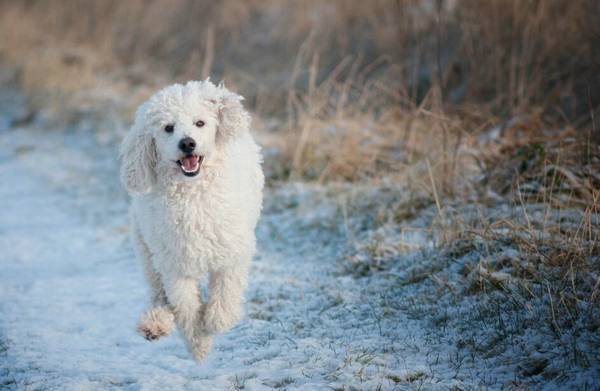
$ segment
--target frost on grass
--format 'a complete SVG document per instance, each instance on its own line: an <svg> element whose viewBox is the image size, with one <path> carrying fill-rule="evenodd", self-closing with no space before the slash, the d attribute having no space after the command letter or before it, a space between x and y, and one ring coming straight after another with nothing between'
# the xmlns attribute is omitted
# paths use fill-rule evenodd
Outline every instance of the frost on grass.
<svg viewBox="0 0 600 391"><path fill-rule="evenodd" d="M379 227L362 234L362 239L341 259L342 269L359 279L380 276L380 289L388 295L384 307L390 317L398 311L413 319L418 319L428 324L429 338L443 345L446 351L435 362L442 360L456 371L457 378L466 373L477 377L481 385L490 386L507 385L519 387L550 385L561 387L597 387L600 362L596 353L600 348L598 333L600 314L597 301L600 254L597 228L600 222L600 216L595 210L553 209L546 204L513 205L498 203L492 206L457 205L444 211L445 226L433 205L413 219L400 224L384 223ZM425 219L429 219L430 241L417 252L402 245L406 228L423 226Z"/></svg>
<svg viewBox="0 0 600 391"><path fill-rule="evenodd" d="M388 341L385 348L372 346L367 352L377 358L386 353L399 358L411 351L422 358L423 369L418 376L406 376L389 370L385 377L399 385L406 379L416 379L420 384L435 385L453 379L456 387L503 386L524 387L546 385L561 387L592 387L597 384L599 363L596 353L600 346L597 336L600 314L597 305L599 254L597 233L591 228L599 226L600 217L596 212L574 209L552 209L544 204L521 205L498 202L488 206L456 204L444 208L444 221L433 201L412 195L400 187L380 187L352 185L312 186L298 184L273 191L269 211L288 216L291 226L277 227L281 242L298 239L291 233L300 231L310 236L310 247L322 242L326 248L336 246L337 267L333 272L340 281L352 280L349 290L330 296L326 311L348 310L349 296L362 303L365 312L357 318L370 319L381 339ZM418 332L410 326L416 323Z"/></svg>

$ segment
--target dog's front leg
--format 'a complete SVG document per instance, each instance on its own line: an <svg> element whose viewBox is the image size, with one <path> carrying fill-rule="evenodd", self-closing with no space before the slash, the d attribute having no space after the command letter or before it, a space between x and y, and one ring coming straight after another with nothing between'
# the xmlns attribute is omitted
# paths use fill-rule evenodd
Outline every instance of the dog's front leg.
<svg viewBox="0 0 600 391"><path fill-rule="evenodd" d="M150 288L151 298L151 307L142 316L137 329L140 334L148 340L152 341L170 333L173 327L174 317L167 301L166 294L163 287L160 276L154 269L152 265L152 256L138 228L134 224L133 239L137 256L141 259L144 269L144 273Z"/></svg>
<svg viewBox="0 0 600 391"><path fill-rule="evenodd" d="M159 274L155 271L150 263L149 258L144 258L144 264L145 274L149 283L152 296L151 299L152 306L143 314L138 326L138 333L150 341L156 340L163 336L170 334L174 324L174 316L171 308L169 305Z"/></svg>
<svg viewBox="0 0 600 391"><path fill-rule="evenodd" d="M211 334L224 332L232 327L241 318L241 306L246 283L248 270L246 266L237 265L236 267L221 269L210 274L209 291L209 299L204 312L202 322L202 327L204 331Z"/></svg>
<svg viewBox="0 0 600 391"><path fill-rule="evenodd" d="M201 306L200 295L196 280L191 278L165 278L164 285L168 300L174 311L176 322L180 328L186 340L188 348L198 361L202 360L210 350L212 343L212 336L202 333L199 329L199 323Z"/></svg>

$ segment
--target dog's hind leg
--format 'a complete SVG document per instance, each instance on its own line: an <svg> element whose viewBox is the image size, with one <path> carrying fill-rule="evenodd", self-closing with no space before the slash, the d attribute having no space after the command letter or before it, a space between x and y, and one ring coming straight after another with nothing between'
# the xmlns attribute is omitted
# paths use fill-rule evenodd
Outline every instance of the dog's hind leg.
<svg viewBox="0 0 600 391"><path fill-rule="evenodd" d="M198 282L194 279L190 278L167 278L163 281L168 300L172 306L174 311L176 321L186 340L188 348L191 352L196 360L200 361L207 355L211 348L212 344L212 336L204 333L199 326L200 315L202 308L198 286Z"/></svg>
<svg viewBox="0 0 600 391"><path fill-rule="evenodd" d="M245 290L248 270L246 264L239 264L234 267L222 269L211 273L209 284L209 299L204 312L202 322L202 327L204 331L211 334L224 332L232 327L241 318L241 308L244 290Z"/></svg>
<svg viewBox="0 0 600 391"><path fill-rule="evenodd" d="M138 229L135 229L133 239L137 256L141 259L143 266L145 276L150 288L151 294L151 308L146 311L142 316L137 329L139 333L148 340L155 340L165 335L167 335L172 331L174 324L174 315L169 307L166 295L161 280L160 275L155 271L151 261L151 254Z"/></svg>

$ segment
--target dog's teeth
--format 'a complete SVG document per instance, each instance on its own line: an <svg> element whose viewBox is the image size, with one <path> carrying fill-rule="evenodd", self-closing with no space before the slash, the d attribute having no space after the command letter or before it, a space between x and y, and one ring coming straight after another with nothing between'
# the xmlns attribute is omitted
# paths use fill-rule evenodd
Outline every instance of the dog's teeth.
<svg viewBox="0 0 600 391"><path fill-rule="evenodd" d="M181 167L184 172L189 173L196 172L199 168L199 166L201 165L197 164L196 165L193 169L189 170L188 170L183 166Z"/></svg>

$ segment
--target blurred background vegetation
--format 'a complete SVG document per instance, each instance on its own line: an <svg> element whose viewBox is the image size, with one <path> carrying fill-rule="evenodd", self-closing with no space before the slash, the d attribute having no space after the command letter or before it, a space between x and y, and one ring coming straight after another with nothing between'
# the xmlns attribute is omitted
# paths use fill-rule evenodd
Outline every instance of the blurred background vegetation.
<svg viewBox="0 0 600 391"><path fill-rule="evenodd" d="M330 180L354 181L402 172L415 161L427 156L441 191L451 195L465 188L464 175L471 181L475 169L495 192L506 191L519 175L531 176L533 167L520 167L524 153L532 163L551 160L557 151L570 151L564 163L588 198L599 179L590 166L597 163L598 126L595 122L600 104L600 4L594 0L391 1L235 1L159 0L101 1L16 1L0 0L0 61L17 66L17 82L30 92L32 110L53 108L59 117L77 117L78 110L101 118L116 114L127 123L135 106L155 89L172 82L210 77L240 92L255 115L255 128L273 136L265 143L277 145L267 165L271 179L298 178L323 181ZM479 153L464 160L465 151L475 147ZM522 146L544 145L536 149ZM499 175L502 183L492 183Z"/></svg>

